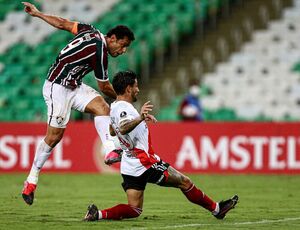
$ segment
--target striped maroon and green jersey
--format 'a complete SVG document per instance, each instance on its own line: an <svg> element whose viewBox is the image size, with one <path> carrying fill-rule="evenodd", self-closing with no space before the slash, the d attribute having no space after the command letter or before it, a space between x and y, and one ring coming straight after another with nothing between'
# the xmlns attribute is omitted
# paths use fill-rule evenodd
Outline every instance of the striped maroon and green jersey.
<svg viewBox="0 0 300 230"><path fill-rule="evenodd" d="M99 81L107 81L108 79L107 69L108 65L108 52L105 39L103 34L101 34L99 30L95 29L92 25L79 23L77 26L77 35L62 49L57 57L55 62L50 68L48 73L47 78L50 82L52 82L63 85L69 88L75 88L82 84L82 78L87 74L93 70L95 75L95 78Z"/></svg>

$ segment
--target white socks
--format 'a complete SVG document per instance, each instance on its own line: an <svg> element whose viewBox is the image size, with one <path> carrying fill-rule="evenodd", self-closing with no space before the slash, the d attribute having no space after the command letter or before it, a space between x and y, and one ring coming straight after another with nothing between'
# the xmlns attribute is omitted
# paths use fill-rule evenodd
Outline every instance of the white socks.
<svg viewBox="0 0 300 230"><path fill-rule="evenodd" d="M39 173L45 163L49 157L53 148L46 144L44 140L42 140L39 144L36 150L34 159L31 170L26 180L30 183L36 184L38 183L38 179ZM96 116L94 120L95 126L98 134L102 142L104 148L105 154L107 154L112 151L116 148L112 137L109 132L110 117L108 116Z"/></svg>
<svg viewBox="0 0 300 230"><path fill-rule="evenodd" d="M30 183L37 184L38 180L39 173L43 166L46 161L49 157L53 148L46 144L44 140L42 140L39 144L36 150L35 157L32 166L31 170L28 177L27 176L27 181Z"/></svg>
<svg viewBox="0 0 300 230"><path fill-rule="evenodd" d="M109 132L110 117L108 116L95 116L94 121L95 127L103 145L105 153L105 155L117 148L115 147L113 139Z"/></svg>

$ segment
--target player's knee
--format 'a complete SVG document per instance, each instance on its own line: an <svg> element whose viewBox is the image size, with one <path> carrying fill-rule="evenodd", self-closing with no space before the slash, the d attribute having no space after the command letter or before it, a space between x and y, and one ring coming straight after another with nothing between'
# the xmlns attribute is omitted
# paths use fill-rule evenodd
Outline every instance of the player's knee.
<svg viewBox="0 0 300 230"><path fill-rule="evenodd" d="M109 115L110 111L108 104L105 102L103 103L100 104L100 103L96 106L94 107L93 111L93 115L98 116Z"/></svg>
<svg viewBox="0 0 300 230"><path fill-rule="evenodd" d="M110 111L110 109L107 103L103 103L103 104L99 106L101 107L97 110L97 114L95 115L109 115Z"/></svg>
<svg viewBox="0 0 300 230"><path fill-rule="evenodd" d="M184 176L182 180L182 182L180 188L184 190L189 189L193 183L189 177L185 176Z"/></svg>
<svg viewBox="0 0 300 230"><path fill-rule="evenodd" d="M97 97L93 100L86 106L85 111L86 112L91 114L95 116L108 115L109 115L110 110L108 105L102 97Z"/></svg>
<svg viewBox="0 0 300 230"><path fill-rule="evenodd" d="M53 148L54 147L59 143L63 136L63 134L58 134L54 135L47 135L45 139L45 142L50 146Z"/></svg>

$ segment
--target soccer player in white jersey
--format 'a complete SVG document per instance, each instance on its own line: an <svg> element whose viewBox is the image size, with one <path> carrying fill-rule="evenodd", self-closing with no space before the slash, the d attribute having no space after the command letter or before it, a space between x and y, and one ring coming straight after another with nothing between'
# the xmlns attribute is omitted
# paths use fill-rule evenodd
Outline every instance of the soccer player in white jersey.
<svg viewBox="0 0 300 230"><path fill-rule="evenodd" d="M111 109L110 113L111 121L110 129L111 135L117 135L123 152L121 162L121 174L123 179L122 187L127 194L128 204L119 204L110 208L100 210L93 204L89 206L86 214L84 220L89 221L95 221L103 219L108 219L119 220L125 218L134 218L139 216L142 212L144 191L147 183L154 183L162 186L179 188L189 201L202 207L208 210L218 219L223 219L228 211L235 207L239 197L236 195L226 201L216 202L214 201L198 188L194 184L188 177L175 169L167 163L163 161L155 153L152 147L148 128L146 122L156 122L155 117L148 113L152 111L153 106L149 101L144 104L139 113L131 103L136 102L139 91L136 73L130 71L118 72L113 79L112 84L117 96L116 101L111 104Z"/></svg>
<svg viewBox="0 0 300 230"><path fill-rule="evenodd" d="M27 2L22 2L25 6L25 12L34 17L38 17L56 28L70 32L74 34L74 38L61 50L52 66L50 68L43 89L43 94L48 110L48 123L46 136L39 144L37 148L31 170L24 184L22 195L25 202L30 205L33 203L36 188L40 171L56 145L61 140L70 117L71 109L89 113L95 116L94 120L96 129L101 139L108 162L108 156L118 155L114 150L115 146L109 134L109 106L98 92L90 87L82 83L82 78L93 70L100 90L109 97L116 98L116 95L109 81L107 72L108 66L108 54L114 57L124 54L131 43L134 39L134 35L128 27L121 25L116 26L105 35L91 25L68 20L57 16L45 14L41 12L33 5Z"/></svg>

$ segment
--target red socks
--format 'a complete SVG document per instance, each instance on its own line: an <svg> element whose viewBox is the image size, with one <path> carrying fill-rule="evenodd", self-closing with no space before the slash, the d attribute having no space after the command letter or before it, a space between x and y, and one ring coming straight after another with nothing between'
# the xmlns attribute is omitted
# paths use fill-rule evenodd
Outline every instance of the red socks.
<svg viewBox="0 0 300 230"><path fill-rule="evenodd" d="M129 205L125 204L120 204L110 208L99 211L99 219L107 219L120 220L126 218L133 218L137 217L142 213L142 209L133 207ZM101 216L102 213L102 218Z"/></svg>
<svg viewBox="0 0 300 230"><path fill-rule="evenodd" d="M188 190L184 191L182 189L183 194L187 197L187 199L193 203L197 204L212 212L213 211L216 209L216 202L215 202L212 200L199 189L193 184Z"/></svg>
<svg viewBox="0 0 300 230"><path fill-rule="evenodd" d="M130 206L131 205L125 204L119 204L111 208L106 209L99 211L99 219L106 219L119 220L127 218L133 218L137 217L142 213L142 209ZM187 197L187 199L193 203L197 204L212 212L215 211L217 203L212 200L193 184L188 190L184 191L182 190L183 194Z"/></svg>

